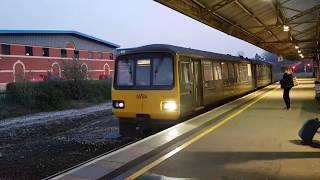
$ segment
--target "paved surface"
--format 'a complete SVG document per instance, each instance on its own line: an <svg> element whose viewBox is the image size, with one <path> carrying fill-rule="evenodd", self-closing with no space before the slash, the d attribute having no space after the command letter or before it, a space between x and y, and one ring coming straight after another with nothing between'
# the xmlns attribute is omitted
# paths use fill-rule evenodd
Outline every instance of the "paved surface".
<svg viewBox="0 0 320 180"><path fill-rule="evenodd" d="M138 165L142 164L151 157L161 154L161 151L171 147L193 134L196 134L200 129L207 128L209 124L215 123L220 118L227 115L232 111L236 110L244 104L253 99L267 92L278 85L271 85L263 89L255 92L207 112L163 131L139 141L126 147L88 162L80 166L53 178L54 179L79 179L83 180L102 179L124 179L128 170L130 171Z"/></svg>
<svg viewBox="0 0 320 180"><path fill-rule="evenodd" d="M106 179L132 179L136 178L141 179L256 179L320 179L320 154L319 149L313 147L300 145L300 141L297 133L304 121L308 119L318 117L320 108L314 98L314 85L312 79L299 79L300 85L291 91L292 103L292 111L284 110L285 105L282 99L282 91L277 84L272 85L219 107L144 139L112 153L100 157L53 178L56 179L75 179L79 180ZM320 140L320 133L314 138Z"/></svg>
<svg viewBox="0 0 320 180"><path fill-rule="evenodd" d="M138 179L171 178L222 179L320 179L320 149L313 147L300 145L300 141L298 135L298 131L305 120L312 118L319 117L320 107L314 99L314 85L312 79L299 79L300 85L293 88L290 93L292 110L288 111L284 109L285 105L282 99L282 89L277 89L228 122L151 169ZM315 135L315 141L320 140L320 132Z"/></svg>

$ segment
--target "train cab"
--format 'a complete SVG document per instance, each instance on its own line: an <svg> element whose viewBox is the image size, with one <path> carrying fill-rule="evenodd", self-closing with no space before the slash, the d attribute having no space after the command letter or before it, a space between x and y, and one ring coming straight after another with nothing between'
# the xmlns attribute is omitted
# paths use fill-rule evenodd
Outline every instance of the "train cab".
<svg viewBox="0 0 320 180"><path fill-rule="evenodd" d="M176 85L178 84L178 76L177 74L178 70L176 65L177 63L175 54L168 52L147 52L145 51L141 53L131 51L119 56L115 64L115 70L112 93L113 107L113 113L122 121L130 121L134 122L140 118L150 119L162 121L178 119L180 115L180 106L179 89Z"/></svg>

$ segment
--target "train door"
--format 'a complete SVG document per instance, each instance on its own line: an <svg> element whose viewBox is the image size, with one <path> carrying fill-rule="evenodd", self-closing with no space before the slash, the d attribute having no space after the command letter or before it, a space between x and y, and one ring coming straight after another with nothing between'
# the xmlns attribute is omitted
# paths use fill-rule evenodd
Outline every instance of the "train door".
<svg viewBox="0 0 320 180"><path fill-rule="evenodd" d="M253 88L257 88L257 66L256 68L257 65L252 63L251 65L252 67L252 78Z"/></svg>
<svg viewBox="0 0 320 180"><path fill-rule="evenodd" d="M268 71L270 79L270 83L273 83L275 79L273 78L275 78L273 72L273 66L271 65L268 66Z"/></svg>
<svg viewBox="0 0 320 180"><path fill-rule="evenodd" d="M203 104L203 100L202 95L203 91L202 76L201 65L200 60L193 60L191 66L192 64L192 68L193 84L193 108L198 108L202 106Z"/></svg>
<svg viewBox="0 0 320 180"><path fill-rule="evenodd" d="M191 113L191 111L193 108L193 103L192 105L193 99L193 76L191 72L192 70L193 65L192 67L191 59L189 58L182 57L180 61L180 106L181 114L186 114Z"/></svg>

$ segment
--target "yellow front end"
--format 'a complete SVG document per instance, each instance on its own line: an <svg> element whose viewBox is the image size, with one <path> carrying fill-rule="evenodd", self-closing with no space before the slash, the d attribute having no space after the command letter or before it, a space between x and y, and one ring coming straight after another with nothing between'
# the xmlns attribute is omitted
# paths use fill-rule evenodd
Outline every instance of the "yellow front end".
<svg viewBox="0 0 320 180"><path fill-rule="evenodd" d="M112 98L113 102L123 102L123 108L115 108L114 105L112 110L115 116L119 118L136 118L137 116L144 115L148 116L152 119L163 120L175 120L179 118L180 114L180 98L178 88L174 88L170 90L120 90L112 89Z"/></svg>

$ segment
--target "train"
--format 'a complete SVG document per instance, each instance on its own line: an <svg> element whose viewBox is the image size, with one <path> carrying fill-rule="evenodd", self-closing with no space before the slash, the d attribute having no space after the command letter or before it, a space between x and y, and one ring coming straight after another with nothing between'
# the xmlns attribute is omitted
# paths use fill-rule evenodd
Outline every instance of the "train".
<svg viewBox="0 0 320 180"><path fill-rule="evenodd" d="M266 62L254 60L246 58L233 56L164 44L154 44L133 48L121 50L115 61L115 68L112 89L112 112L119 120L120 134L131 133L142 124L149 129L164 125L171 125L180 122L183 118L191 115L205 108L219 103L227 99L237 97L268 85L272 83L272 65Z"/></svg>

